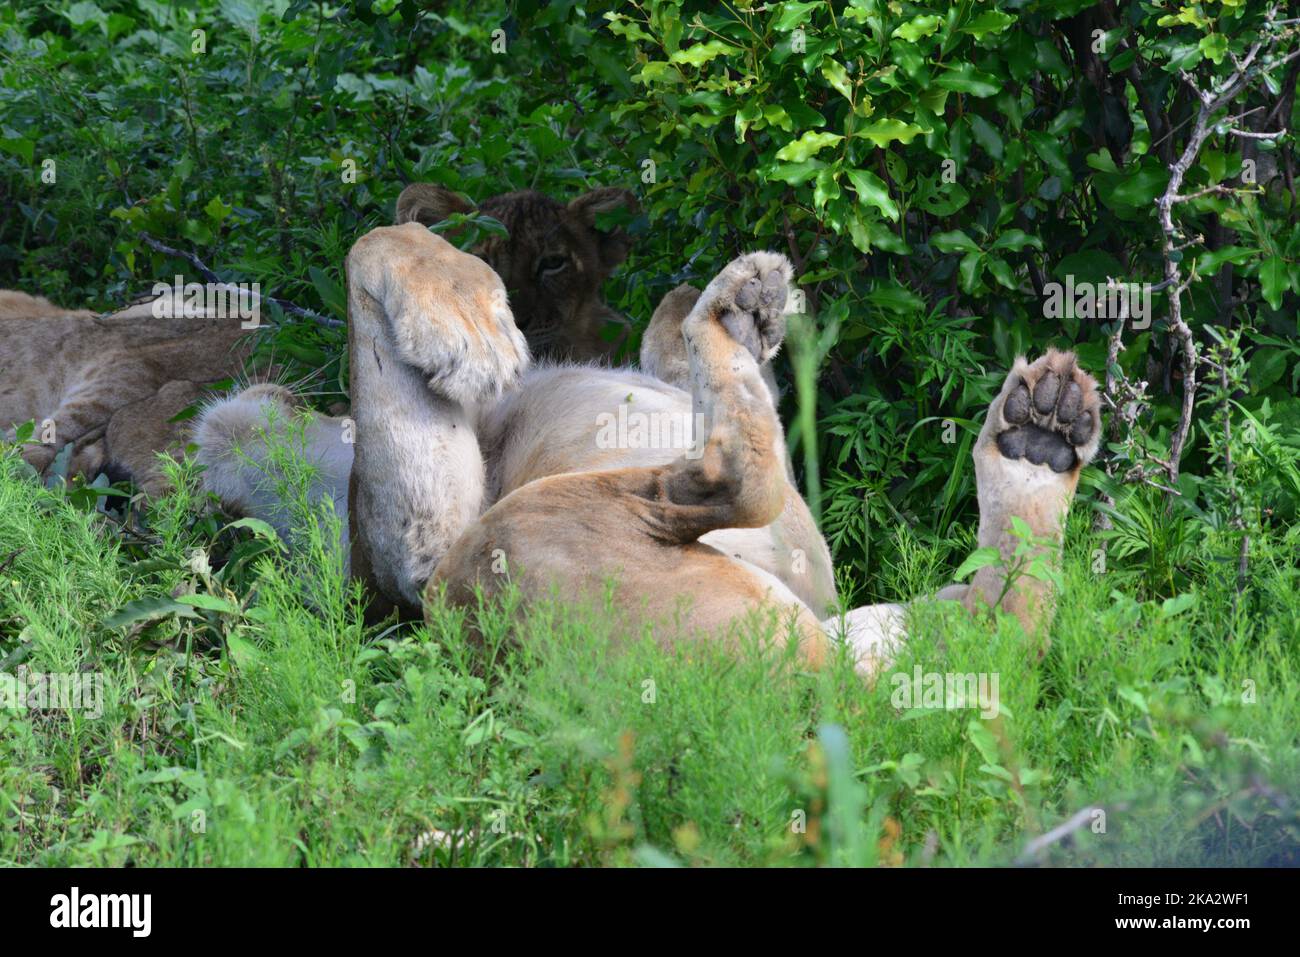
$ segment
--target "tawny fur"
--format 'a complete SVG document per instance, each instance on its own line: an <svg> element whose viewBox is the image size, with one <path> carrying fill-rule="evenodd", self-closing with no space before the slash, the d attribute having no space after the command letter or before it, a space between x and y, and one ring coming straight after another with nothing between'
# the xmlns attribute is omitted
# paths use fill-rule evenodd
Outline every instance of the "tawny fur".
<svg viewBox="0 0 1300 957"><path fill-rule="evenodd" d="M43 474L61 449L72 444L69 473L91 477L105 469L115 478L131 478L149 495L165 490L166 478L155 454L163 450L179 454L187 434L187 423L170 421L202 393L204 385L236 375L248 353L250 344L238 318L156 318L151 299L100 318L84 310L63 310L40 298L6 290L0 293L0 435L12 440L17 426L33 420L38 441L24 448L23 457Z"/></svg>
<svg viewBox="0 0 1300 957"><path fill-rule="evenodd" d="M875 606L820 625L832 595L828 552L785 472L783 435L759 361L779 348L789 266L782 256L761 252L739 258L690 301L686 317L670 317L681 331L687 393L641 372L551 365L528 372L528 353L505 305L500 279L480 261L412 224L375 230L358 242L347 259L356 446L350 480L353 571L398 605L418 605L426 589L444 589L452 601L469 602L476 589L495 592L510 576L530 599L557 593L570 599L598 600L610 578L616 581L615 605L634 633L649 628L668 642L715 635L757 610L784 614L807 662L823 662L833 639L849 641L867 672L883 667L905 635L902 606ZM1080 470L1097 448L1096 387L1067 354L1051 353L1031 365L1018 359L974 449L981 512L980 542L1011 552L1011 517L1023 517L1035 534L1056 543ZM689 409L700 421L692 449L601 448L595 437L598 417L622 404L653 412ZM974 606L999 599L1034 633L1044 629L1051 595L1021 579L1005 589L999 571L991 568L938 596ZM1061 405L1018 424L1002 415L1006 397L1024 386L1029 396L1050 372L1078 389L1070 422ZM1033 424L1058 465L1068 452L1072 465L1059 469L1001 455L998 443L1010 431ZM799 580L790 567L791 542L822 568L824 581ZM1067 439L1082 407L1093 429ZM647 366L666 370L682 353L650 357Z"/></svg>

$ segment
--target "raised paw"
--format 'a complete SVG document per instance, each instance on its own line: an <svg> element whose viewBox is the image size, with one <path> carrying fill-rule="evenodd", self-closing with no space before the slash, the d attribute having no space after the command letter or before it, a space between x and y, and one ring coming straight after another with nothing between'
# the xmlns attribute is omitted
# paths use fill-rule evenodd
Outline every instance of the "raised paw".
<svg viewBox="0 0 1300 957"><path fill-rule="evenodd" d="M696 304L695 311L705 310L708 315L720 322L733 339L745 347L760 364L769 360L779 348L785 334L784 312L793 271L788 259L780 254L760 251L744 255L732 261L712 280Z"/></svg>
<svg viewBox="0 0 1300 957"><path fill-rule="evenodd" d="M355 243L346 260L352 338L360 343L378 338L390 342L399 360L424 372L430 389L460 403L476 403L490 399L512 386L529 362L528 346L515 324L502 279L482 260L462 251L414 221L403 225L373 229ZM369 319L356 307L376 302L380 312ZM383 356L372 348L377 374L382 374Z"/></svg>
<svg viewBox="0 0 1300 957"><path fill-rule="evenodd" d="M1019 358L1001 392L999 407L993 410L997 449L1004 458L1016 460L1023 459L1034 465L1045 465L1058 473L1068 472L1090 461L1098 447L1100 439L1100 400L1094 379L1078 367L1074 354L1053 349L1031 364Z"/></svg>

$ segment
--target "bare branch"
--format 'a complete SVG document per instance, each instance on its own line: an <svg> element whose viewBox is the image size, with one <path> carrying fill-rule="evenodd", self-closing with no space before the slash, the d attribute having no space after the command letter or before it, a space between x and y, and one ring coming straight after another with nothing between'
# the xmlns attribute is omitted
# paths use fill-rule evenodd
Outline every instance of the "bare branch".
<svg viewBox="0 0 1300 957"><path fill-rule="evenodd" d="M1299 49L1278 60L1261 61L1261 54L1269 54L1285 34L1276 30L1277 5L1269 8L1263 33L1240 58L1233 56L1234 73L1203 91L1189 72L1182 70L1178 74L1200 103L1187 143L1181 155L1170 167L1170 176L1165 193L1157 200L1158 217L1164 240L1162 251L1166 283L1172 288L1168 294L1170 331L1182 355L1183 393L1179 420L1171 435L1169 462L1166 469L1170 486L1177 486L1180 461L1190 430L1196 392L1199 355L1193 334L1183 317L1181 300L1195 274L1185 280L1181 272L1178 240L1183 236L1173 220L1173 206L1198 196L1227 191L1224 187L1213 187L1188 195L1180 194L1182 183L1213 130L1212 119L1239 96L1260 72L1288 63L1300 54ZM1240 135L1247 131L1232 130Z"/></svg>
<svg viewBox="0 0 1300 957"><path fill-rule="evenodd" d="M227 283L198 257L193 253L176 249L161 242L150 235L141 233L141 238L148 246L158 252L187 261L203 278L212 283ZM337 328L346 325L342 321L327 317L286 300L270 296L263 296L268 301L274 303L287 313L307 319L328 328Z"/></svg>

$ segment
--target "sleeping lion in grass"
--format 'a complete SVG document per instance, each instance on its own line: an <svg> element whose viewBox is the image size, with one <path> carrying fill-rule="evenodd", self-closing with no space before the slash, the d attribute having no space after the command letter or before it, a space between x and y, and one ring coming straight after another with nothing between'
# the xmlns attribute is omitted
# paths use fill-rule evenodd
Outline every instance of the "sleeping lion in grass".
<svg viewBox="0 0 1300 957"><path fill-rule="evenodd" d="M348 419L314 415L306 423L306 457L319 467L312 496L331 499L346 522L350 569L382 601L416 613L435 592L466 606L513 583L528 601L551 597L591 604L611 600L628 635L651 632L662 643L734 639L739 621L768 609L784 618L776 640L798 642L797 653L810 667L824 664L838 641L847 641L862 672L876 673L904 637L906 608L882 604L838 614L829 551L787 470L783 436L766 367L782 343L792 266L779 253L753 252L735 259L700 292L679 288L659 306L643 339L639 370L550 362L533 365L500 274L414 221L372 230L354 245L346 260L352 409ZM1030 551L1054 560L1080 472L1099 448L1099 404L1095 383L1070 354L1052 350L1034 362L1017 360L992 404L973 451L980 509L979 545L997 548L1004 564L979 568L969 585L951 585L935 597L975 609L990 605L1016 615L1030 635L1043 636L1054 604L1047 576L1007 576L1027 548L1012 522L1021 519L1031 532ZM281 441L300 402L283 386L258 385L207 406L194 429L206 486L232 510L260 517L291 534L286 508L274 495L268 444ZM608 425L634 413L688 424L665 443L609 441Z"/></svg>

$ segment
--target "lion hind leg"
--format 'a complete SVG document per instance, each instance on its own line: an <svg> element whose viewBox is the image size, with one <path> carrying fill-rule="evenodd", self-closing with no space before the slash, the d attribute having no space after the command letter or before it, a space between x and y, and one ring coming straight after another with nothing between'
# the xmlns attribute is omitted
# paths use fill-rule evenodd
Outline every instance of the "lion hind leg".
<svg viewBox="0 0 1300 957"><path fill-rule="evenodd" d="M1002 562L979 569L961 600L968 609L994 605L1017 616L1030 636L1040 636L1051 621L1053 599L1051 576L1043 566L1057 563L1066 517L1083 467L1093 458L1100 444L1100 397L1094 379L1079 367L1074 353L1050 350L1032 364L1019 357L994 401L973 451L980 511L978 546L997 548Z"/></svg>
<svg viewBox="0 0 1300 957"><path fill-rule="evenodd" d="M687 284L682 284L667 293L659 303L643 336L640 352L640 366L644 371L666 383L687 391L691 389L689 360L683 334L683 325L701 296L701 291ZM774 407L778 401L780 394L769 357L760 363L760 374L768 388Z"/></svg>
<svg viewBox="0 0 1300 957"><path fill-rule="evenodd" d="M745 255L732 262L710 283L683 323L682 331L690 368L695 444L683 457L658 471L662 492L664 536L679 542L693 541L714 528L766 527L782 513L786 487L784 437L759 366L777 350L784 333L783 311L792 270L786 258L777 254L761 252Z"/></svg>

